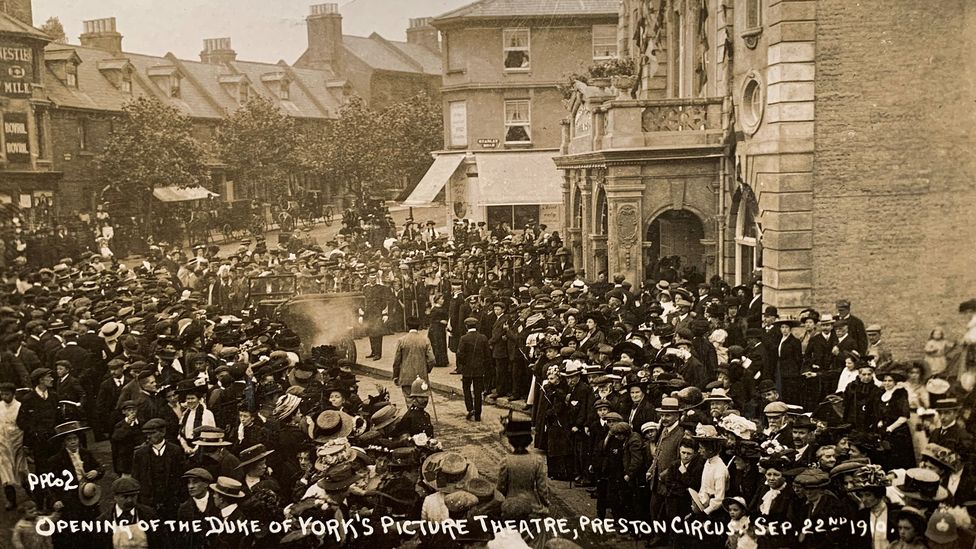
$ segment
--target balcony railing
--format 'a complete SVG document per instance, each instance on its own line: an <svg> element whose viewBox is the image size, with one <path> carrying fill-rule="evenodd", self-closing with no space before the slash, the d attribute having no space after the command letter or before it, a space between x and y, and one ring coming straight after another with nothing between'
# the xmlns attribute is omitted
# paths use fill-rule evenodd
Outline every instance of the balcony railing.
<svg viewBox="0 0 976 549"><path fill-rule="evenodd" d="M723 98L687 98L683 99L639 100L610 100L598 105L590 105L589 115L593 121L587 125L593 129L586 133L578 132L581 121L576 119L568 148L570 154L611 149L644 148L673 148L715 145L721 143L723 134Z"/></svg>

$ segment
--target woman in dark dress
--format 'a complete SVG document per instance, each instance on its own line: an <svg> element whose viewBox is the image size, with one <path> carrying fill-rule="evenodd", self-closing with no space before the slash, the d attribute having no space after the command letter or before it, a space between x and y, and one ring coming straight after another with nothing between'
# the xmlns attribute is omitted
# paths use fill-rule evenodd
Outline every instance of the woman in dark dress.
<svg viewBox="0 0 976 549"><path fill-rule="evenodd" d="M544 418L544 435L546 439L546 453L549 476L555 480L569 480L573 478L572 461L573 457L570 427L570 414L572 410L566 400L569 390L564 381L557 371L550 369L547 375L547 381L544 386L542 398L547 408Z"/></svg>
<svg viewBox="0 0 976 549"><path fill-rule="evenodd" d="M435 367L447 367L449 364L446 327L448 322L448 316L446 308L444 306L444 296L438 295L434 298L434 302L430 312L429 319L430 323L428 331L428 338L431 343L435 358Z"/></svg>
<svg viewBox="0 0 976 549"><path fill-rule="evenodd" d="M891 367L880 372L878 376L882 382L883 391L879 396L880 416L879 429L882 439L888 443L889 450L878 456L882 466L887 470L899 468L906 469L915 467L916 463L912 437L909 425L910 411L908 392L901 384L906 378L905 370L896 364Z"/></svg>

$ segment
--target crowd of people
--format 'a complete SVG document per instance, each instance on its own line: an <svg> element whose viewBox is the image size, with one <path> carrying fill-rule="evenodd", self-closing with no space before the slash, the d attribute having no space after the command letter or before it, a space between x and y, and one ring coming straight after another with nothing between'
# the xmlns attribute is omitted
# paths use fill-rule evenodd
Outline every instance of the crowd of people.
<svg viewBox="0 0 976 549"><path fill-rule="evenodd" d="M863 323L844 299L830 313L807 309L794 320L763 304L761 282L733 288L717 277L707 282L678 279L637 281L576 269L558 234L534 223L516 233L460 220L446 236L433 222L396 225L380 210L346 218L338 239L320 245L307 232L274 249L261 237L224 256L215 245L190 251L154 246L143 260L124 261L89 250L40 264L17 260L4 269L0 304L0 473L7 509L21 512L13 533L15 547L225 547L572 546L564 539L521 539L486 528L465 536L411 535L401 529L360 535L348 523L351 516L439 522L479 516L518 520L548 516L553 482L587 490L596 501L597 518L643 521L679 519L724 525L701 536L679 529L634 534L650 547L972 547L973 449L976 358L976 299L960 305L968 330L956 346L934 332L922 360L903 360L886 348L881 325ZM262 315L252 281L294 275L296 294L362 292L361 328L370 338L370 359L382 358L384 335L404 331L393 357L394 378L403 395L360 385L354 363L329 345L314 345L273 315ZM427 409L433 368L459 374L469 421L481 421L485 401L524 404L525 414L510 414L499 431L509 450L496 475L482 475L470 459L439 441ZM134 524L151 518L189 520L211 517L266 523L288 519L339 520L335 536L299 530L221 533L143 531L38 535L37 524L46 517ZM111 446L110 463L99 459L98 444ZM794 527L771 532L770 523Z"/></svg>

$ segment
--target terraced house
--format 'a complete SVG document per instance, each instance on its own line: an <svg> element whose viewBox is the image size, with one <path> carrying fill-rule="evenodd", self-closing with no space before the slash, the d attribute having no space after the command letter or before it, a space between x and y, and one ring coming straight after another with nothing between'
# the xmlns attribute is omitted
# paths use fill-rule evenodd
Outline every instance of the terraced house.
<svg viewBox="0 0 976 549"><path fill-rule="evenodd" d="M95 177L93 159L105 142L125 102L141 96L154 97L192 117L195 135L203 144L211 144L219 122L254 96L267 97L287 115L306 124L333 120L347 97L355 93L375 102L378 107L420 90L437 93L429 81L439 79L440 67L435 33L421 20L413 23L408 42L388 41L374 34L368 38L341 36L341 23L335 36L323 30L323 20L342 21L334 4L312 6L307 20L309 49L296 64L253 62L238 59L229 37L204 39L199 60L183 60L170 53L159 56L124 51L122 37L114 18L85 21L79 44L50 43L50 39L32 26L31 0L10 0L0 3L0 114L4 128L0 158L0 202L19 209L26 218L41 212L66 218L92 209L104 183ZM215 157L211 158L211 190L227 200L245 197L241 185L235 186L233 166L224 166ZM324 191L326 196L341 196L344 190L339 182L319 181L306 174L295 174L296 184ZM157 198L167 201L197 198L190 189L157 189ZM341 63L318 63L335 44L342 44Z"/></svg>

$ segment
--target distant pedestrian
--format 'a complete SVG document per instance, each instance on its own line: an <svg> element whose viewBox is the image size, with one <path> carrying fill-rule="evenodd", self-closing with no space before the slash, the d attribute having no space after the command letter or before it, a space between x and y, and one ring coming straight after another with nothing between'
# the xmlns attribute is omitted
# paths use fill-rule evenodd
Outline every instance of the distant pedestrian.
<svg viewBox="0 0 976 549"><path fill-rule="evenodd" d="M484 378L492 366L491 361L491 353L487 337L477 331L478 319L473 317L467 317L464 322L468 332L460 338L457 355L457 368L462 377L462 384L466 410L466 420L481 421L482 411L482 399L484 388Z"/></svg>

